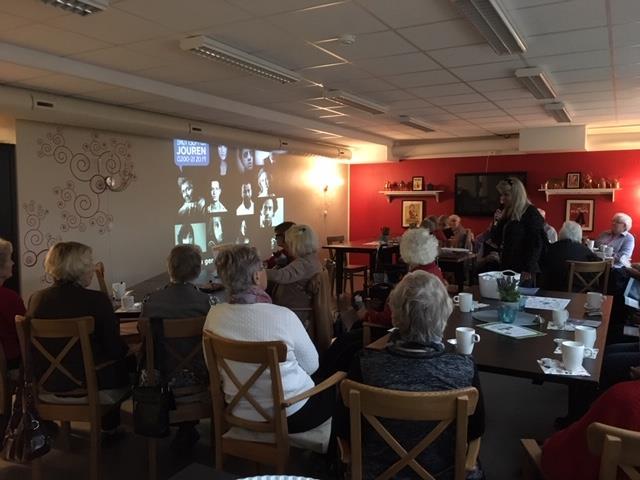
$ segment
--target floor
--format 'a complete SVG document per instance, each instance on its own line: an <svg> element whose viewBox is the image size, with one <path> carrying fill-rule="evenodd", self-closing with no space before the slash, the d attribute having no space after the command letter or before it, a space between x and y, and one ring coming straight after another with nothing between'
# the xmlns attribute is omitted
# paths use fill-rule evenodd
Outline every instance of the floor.
<svg viewBox="0 0 640 480"><path fill-rule="evenodd" d="M565 414L567 394L566 387L549 383L534 385L527 380L491 374L482 374L481 379L487 413L487 428L482 442L481 459L488 480L516 479L520 477L521 452L518 439L525 437L543 439L553 432L553 418ZM173 455L169 447L170 439L163 439L159 446L159 480L203 479L210 480L235 478L271 473L267 468L257 472L255 466L232 458L224 469L233 475L216 475L212 469L212 454L209 439L209 422L202 422L199 426L201 438L191 454L180 457ZM116 446L102 451L103 480L143 480L147 475L146 440L131 433ZM74 434L69 453L55 449L43 458L44 480L62 480L88 478L87 461L88 445L86 434L82 424L73 424ZM323 458L312 453L295 452L289 473L320 479L330 478ZM26 480L31 478L29 466L10 464L0 460L0 480Z"/></svg>

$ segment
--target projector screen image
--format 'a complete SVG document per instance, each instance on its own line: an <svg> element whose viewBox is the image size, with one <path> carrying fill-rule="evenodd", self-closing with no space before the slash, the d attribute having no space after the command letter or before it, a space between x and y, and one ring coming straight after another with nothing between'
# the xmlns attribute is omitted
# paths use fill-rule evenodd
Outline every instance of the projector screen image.
<svg viewBox="0 0 640 480"><path fill-rule="evenodd" d="M166 193L176 197L173 227L174 244L193 243L202 249L204 266L212 265L216 254L216 247L227 244L251 244L257 248L262 258L267 258L275 246L273 227L285 220L285 198L278 193L277 153L239 147L235 147L175 139L174 143L174 162L176 166L175 191Z"/></svg>

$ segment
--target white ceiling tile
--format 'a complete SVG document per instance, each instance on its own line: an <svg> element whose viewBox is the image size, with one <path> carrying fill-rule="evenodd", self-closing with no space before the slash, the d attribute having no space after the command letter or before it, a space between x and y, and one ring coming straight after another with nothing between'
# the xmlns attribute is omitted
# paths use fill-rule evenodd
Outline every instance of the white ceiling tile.
<svg viewBox="0 0 640 480"><path fill-rule="evenodd" d="M253 54L257 57L276 64L285 68L296 71L306 68L323 65L335 64L339 60L326 52L308 43L304 43L296 46L296 48L282 49L275 49L256 52Z"/></svg>
<svg viewBox="0 0 640 480"><path fill-rule="evenodd" d="M483 101L485 97L481 95L476 93L470 94L454 95L437 97L430 99L431 103L440 106L455 105L466 104L470 104Z"/></svg>
<svg viewBox="0 0 640 480"><path fill-rule="evenodd" d="M232 4L240 7L251 13L261 16L266 16L286 12L310 8L329 3L327 0L271 0L267 1L263 0L227 0Z"/></svg>
<svg viewBox="0 0 640 480"><path fill-rule="evenodd" d="M0 11L3 14L11 14L38 22L43 22L55 17L66 16L71 16L72 14L61 9L50 6L38 1L30 1L0 0Z"/></svg>
<svg viewBox="0 0 640 480"><path fill-rule="evenodd" d="M483 43L485 39L464 19L455 19L457 20L446 21L413 27L400 29L398 33L402 35L421 49L427 51L446 48Z"/></svg>
<svg viewBox="0 0 640 480"><path fill-rule="evenodd" d="M411 108L411 109L424 108L428 108L433 106L424 100L420 99L411 98L411 99L395 101L388 103L389 107L394 110L401 110Z"/></svg>
<svg viewBox="0 0 640 480"><path fill-rule="evenodd" d="M419 97L426 98L450 95L456 95L460 94L473 93L473 90L467 85L463 83L456 83L454 84L441 85L426 87L421 87L409 89L409 91Z"/></svg>
<svg viewBox="0 0 640 480"><path fill-rule="evenodd" d="M375 78L365 78L344 82L338 82L332 83L331 87L347 90L355 93L364 92L373 92L391 90L395 89L393 85L381 79Z"/></svg>
<svg viewBox="0 0 640 480"><path fill-rule="evenodd" d="M640 46L628 46L630 47L617 48L614 52L614 64L617 65L636 64L640 63Z"/></svg>
<svg viewBox="0 0 640 480"><path fill-rule="evenodd" d="M495 91L510 89L520 88L521 86L520 82L513 76L506 78L501 78L468 82L469 85L481 93Z"/></svg>
<svg viewBox="0 0 640 480"><path fill-rule="evenodd" d="M610 91L606 92L599 92L577 93L567 93L562 96L562 100L569 102L573 104L577 102L602 101L609 101L613 102L614 97L613 92Z"/></svg>
<svg viewBox="0 0 640 480"><path fill-rule="evenodd" d="M309 69L302 70L300 73L306 78L315 82L329 85L333 82L342 81L346 81L371 77L370 74L350 64L341 64L326 67Z"/></svg>
<svg viewBox="0 0 640 480"><path fill-rule="evenodd" d="M173 61L170 65L152 68L137 72L138 75L148 78L178 85L184 85L192 83L209 81L247 76L249 75L231 67L194 56L193 58L183 59L180 63Z"/></svg>
<svg viewBox="0 0 640 480"><path fill-rule="evenodd" d="M344 45L338 41L328 42L322 43L321 46L338 55L350 61L355 61L365 59L417 52L416 48L406 41L393 31L380 32L358 35L355 43L351 45Z"/></svg>
<svg viewBox="0 0 640 480"><path fill-rule="evenodd" d="M32 24L30 25L7 31L0 31L0 40L24 47L32 48L49 53L60 55L68 55L107 47L111 45L104 42L75 33L61 30L42 24Z"/></svg>
<svg viewBox="0 0 640 480"><path fill-rule="evenodd" d="M454 83L458 81L452 74L444 70L431 70L433 71L411 73L386 77L384 78L395 86L402 88L406 88L444 84L450 83Z"/></svg>
<svg viewBox="0 0 640 480"><path fill-rule="evenodd" d="M331 4L323 8L303 10L283 14L268 18L273 24L309 41L318 41L337 37L346 32L354 34L360 34L386 30L386 26L373 16L354 3L340 3Z"/></svg>
<svg viewBox="0 0 640 480"><path fill-rule="evenodd" d="M610 0L611 10L611 20L613 25L640 21L640 3L635 0Z"/></svg>
<svg viewBox="0 0 640 480"><path fill-rule="evenodd" d="M485 43L479 44L452 48L447 48L428 52L430 56L440 63L445 67L456 67L470 65L477 65L485 63L500 62L508 62L512 58L508 56L499 56Z"/></svg>
<svg viewBox="0 0 640 480"><path fill-rule="evenodd" d="M66 75L50 75L48 76L22 80L18 84L23 87L63 94L73 94L113 88L111 85L94 81Z"/></svg>
<svg viewBox="0 0 640 480"><path fill-rule="evenodd" d="M611 64L611 60L609 50L597 50L599 51L584 52L532 58L527 59L528 63L533 66L541 67L548 71L553 72L600 67L606 67Z"/></svg>
<svg viewBox="0 0 640 480"><path fill-rule="evenodd" d="M584 69L580 69L558 72L554 72L553 77L556 84L581 82L592 81L599 81L611 79L612 74L610 68L588 68Z"/></svg>
<svg viewBox="0 0 640 480"><path fill-rule="evenodd" d="M525 57L547 56L552 55L585 51L608 49L609 45L608 29L604 27L579 30L534 36L527 39L527 50Z"/></svg>
<svg viewBox="0 0 640 480"><path fill-rule="evenodd" d="M528 99L532 98L532 94L524 88L520 88L518 89L513 89L498 91L489 92L485 92L484 95L490 100L497 100L520 99Z"/></svg>
<svg viewBox="0 0 640 480"><path fill-rule="evenodd" d="M569 93L597 92L600 91L609 91L613 89L613 85L611 80L602 80L604 81L588 82L583 82L569 83L557 85L556 91L561 95Z"/></svg>
<svg viewBox="0 0 640 480"><path fill-rule="evenodd" d="M400 28L406 26L437 22L453 19L460 16L451 3L438 0L403 0L400 2L394 2L387 0L357 0L362 6L380 18L384 19L385 23L394 28Z"/></svg>
<svg viewBox="0 0 640 480"><path fill-rule="evenodd" d="M618 65L614 66L615 76L618 79L634 79L640 75L640 64L635 64L631 65Z"/></svg>
<svg viewBox="0 0 640 480"><path fill-rule="evenodd" d="M508 111L509 108L514 107L530 107L534 105L539 105L543 103L543 101L537 100L531 96L530 98L515 99L501 100L496 100L495 104L504 109Z"/></svg>
<svg viewBox="0 0 640 480"><path fill-rule="evenodd" d="M409 54L397 55L356 61L355 65L377 76L385 76L404 73L421 72L440 68L440 66L423 53L413 53Z"/></svg>
<svg viewBox="0 0 640 480"><path fill-rule="evenodd" d="M575 111L583 110L602 109L614 109L615 107L613 100L605 100L601 101L586 101L582 102L572 101L566 103L569 107Z"/></svg>
<svg viewBox="0 0 640 480"><path fill-rule="evenodd" d="M537 105L519 106L508 106L504 107L504 111L513 116L518 115L536 114L543 111L543 104L535 104Z"/></svg>
<svg viewBox="0 0 640 480"><path fill-rule="evenodd" d="M51 74L48 71L31 68L11 63L0 61L0 82L7 83L25 79L45 76Z"/></svg>
<svg viewBox="0 0 640 480"><path fill-rule="evenodd" d="M8 13L3 12L0 15L0 31L10 30L16 28L22 27L31 24L32 20L22 17L15 16Z"/></svg>
<svg viewBox="0 0 640 480"><path fill-rule="evenodd" d="M466 119L474 119L494 116L505 113L504 111L493 104L488 102L479 102L481 103L446 106L447 110L460 116Z"/></svg>
<svg viewBox="0 0 640 480"><path fill-rule="evenodd" d="M489 63L482 65L476 65L456 68L452 68L451 72L459 77L463 80L468 82L472 81L492 79L501 79L507 77L513 76L516 69L526 66L522 60L512 60L510 61L495 63Z"/></svg>
<svg viewBox="0 0 640 480"><path fill-rule="evenodd" d="M531 121L540 121L540 120L544 121L548 120L549 115L545 112L541 108L539 113L535 114L529 114L513 115L514 118L520 122L527 123Z"/></svg>
<svg viewBox="0 0 640 480"><path fill-rule="evenodd" d="M140 54L122 47L111 47L107 48L70 56L73 58L88 63L118 70L132 72L166 65L167 61L159 58Z"/></svg>
<svg viewBox="0 0 640 480"><path fill-rule="evenodd" d="M403 100L414 99L416 98L411 94L406 91L402 90L390 90L388 91L382 91L376 92L375 96L379 101L388 103L391 102Z"/></svg>
<svg viewBox="0 0 640 480"><path fill-rule="evenodd" d="M601 0L573 0L543 5L536 7L526 8L510 11L518 28L526 37L534 35L602 26L606 26L606 19L605 2Z"/></svg>
<svg viewBox="0 0 640 480"><path fill-rule="evenodd" d="M620 25L614 25L611 30L612 30L613 47L618 48L628 46L635 46L640 44L640 40L638 37L638 31L640 28L640 22L633 22L631 23L627 23Z"/></svg>
<svg viewBox="0 0 640 480"><path fill-rule="evenodd" d="M275 26L264 19L254 19L243 21L228 25L218 25L202 31L201 33L218 41L247 52L252 53L265 50L286 50L290 49L295 45L296 47L304 44L303 40Z"/></svg>

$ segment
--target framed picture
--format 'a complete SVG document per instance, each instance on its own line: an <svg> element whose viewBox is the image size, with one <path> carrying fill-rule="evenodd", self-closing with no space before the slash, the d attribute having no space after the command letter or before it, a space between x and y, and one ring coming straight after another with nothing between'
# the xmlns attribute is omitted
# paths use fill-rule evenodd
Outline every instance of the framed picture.
<svg viewBox="0 0 640 480"><path fill-rule="evenodd" d="M422 176L416 176L412 177L412 190L415 191L420 191L424 190L424 177Z"/></svg>
<svg viewBox="0 0 640 480"><path fill-rule="evenodd" d="M419 225L423 218L423 201L403 200L402 203L402 215L401 219L402 223L402 227L407 227L415 226Z"/></svg>
<svg viewBox="0 0 640 480"><path fill-rule="evenodd" d="M594 227L594 208L595 204L594 200L584 199L579 200L566 200L566 206L565 221L569 220L574 221L582 226L583 231L588 232L593 231Z"/></svg>
<svg viewBox="0 0 640 480"><path fill-rule="evenodd" d="M576 189L580 188L581 184L581 173L577 172L570 172L572 173L567 173L566 178L566 188L569 189Z"/></svg>

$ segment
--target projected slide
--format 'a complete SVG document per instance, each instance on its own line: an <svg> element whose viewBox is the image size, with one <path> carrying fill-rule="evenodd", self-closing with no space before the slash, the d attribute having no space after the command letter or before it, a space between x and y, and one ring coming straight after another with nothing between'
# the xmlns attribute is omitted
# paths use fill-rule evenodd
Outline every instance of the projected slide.
<svg viewBox="0 0 640 480"><path fill-rule="evenodd" d="M262 257L268 257L274 244L273 227L285 220L285 198L277 192L277 153L248 148L219 145L177 139L173 141L173 157L177 172L175 179L174 193L167 193L176 197L173 226L174 244L192 243L202 248L204 265L212 265L217 247L227 244L250 244L257 247Z"/></svg>

